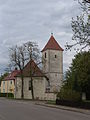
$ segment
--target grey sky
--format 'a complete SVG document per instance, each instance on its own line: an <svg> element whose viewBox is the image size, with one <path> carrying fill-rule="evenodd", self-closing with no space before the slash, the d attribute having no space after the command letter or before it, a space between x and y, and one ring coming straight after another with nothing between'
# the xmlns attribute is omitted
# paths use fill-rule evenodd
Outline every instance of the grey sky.
<svg viewBox="0 0 90 120"><path fill-rule="evenodd" d="M73 0L0 0L0 73L3 72L9 61L8 58L8 50L10 46L17 44L20 44L29 41L29 40L38 42L40 49L40 50L44 47L48 40L50 36L50 33L53 32L56 39L60 45L64 48L66 41L71 41L72 35L71 25L71 21L72 17L76 17L79 14L80 10L78 3ZM65 52L64 50L64 71L66 70L71 62L74 52Z"/></svg>

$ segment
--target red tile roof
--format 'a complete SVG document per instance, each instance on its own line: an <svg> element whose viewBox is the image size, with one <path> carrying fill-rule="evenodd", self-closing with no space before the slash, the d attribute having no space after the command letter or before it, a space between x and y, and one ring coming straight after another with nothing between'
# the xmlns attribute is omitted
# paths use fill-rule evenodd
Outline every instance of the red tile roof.
<svg viewBox="0 0 90 120"><path fill-rule="evenodd" d="M45 51L49 49L50 50L58 50L63 51L63 50L57 42L53 36L52 34L48 42L41 52Z"/></svg>
<svg viewBox="0 0 90 120"><path fill-rule="evenodd" d="M19 70L15 70L11 72L4 80L15 80L15 76L19 73L21 72Z"/></svg>
<svg viewBox="0 0 90 120"><path fill-rule="evenodd" d="M26 65L23 70L23 76L25 77L29 77L30 75L30 71L32 74L31 75L34 77L41 77L45 76L37 65L34 61L35 60L30 60ZM20 74L16 75L19 76L20 76Z"/></svg>

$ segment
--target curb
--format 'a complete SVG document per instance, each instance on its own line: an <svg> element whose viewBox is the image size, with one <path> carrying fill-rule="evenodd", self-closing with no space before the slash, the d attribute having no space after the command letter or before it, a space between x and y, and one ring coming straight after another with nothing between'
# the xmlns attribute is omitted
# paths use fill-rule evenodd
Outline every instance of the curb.
<svg viewBox="0 0 90 120"><path fill-rule="evenodd" d="M71 111L76 112L77 112L85 114L90 115L90 110L83 109L77 108L79 109L75 108L63 106L62 106L58 105L60 106L48 104L36 103L34 104L37 105L48 107L53 108L54 108L58 109Z"/></svg>

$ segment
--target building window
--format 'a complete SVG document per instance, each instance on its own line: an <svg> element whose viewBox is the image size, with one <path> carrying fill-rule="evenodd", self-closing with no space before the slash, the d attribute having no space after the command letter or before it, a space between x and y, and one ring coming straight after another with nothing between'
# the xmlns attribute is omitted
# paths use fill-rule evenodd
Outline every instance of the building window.
<svg viewBox="0 0 90 120"><path fill-rule="evenodd" d="M3 85L5 85L5 81L3 81Z"/></svg>
<svg viewBox="0 0 90 120"><path fill-rule="evenodd" d="M46 93L49 93L50 91L50 86L46 87Z"/></svg>
<svg viewBox="0 0 90 120"><path fill-rule="evenodd" d="M10 84L12 84L12 81L10 81Z"/></svg>
<svg viewBox="0 0 90 120"><path fill-rule="evenodd" d="M55 55L55 58L57 58L57 55Z"/></svg>
<svg viewBox="0 0 90 120"><path fill-rule="evenodd" d="M46 57L46 51L45 53L45 59Z"/></svg>
<svg viewBox="0 0 90 120"><path fill-rule="evenodd" d="M48 83L46 87L46 93L49 93L50 91L50 82L48 80Z"/></svg>
<svg viewBox="0 0 90 120"><path fill-rule="evenodd" d="M29 90L31 90L31 79L29 82Z"/></svg>
<svg viewBox="0 0 90 120"><path fill-rule="evenodd" d="M5 93L5 89L3 89L3 93Z"/></svg>
<svg viewBox="0 0 90 120"><path fill-rule="evenodd" d="M3 87L5 90L5 81L3 81Z"/></svg>

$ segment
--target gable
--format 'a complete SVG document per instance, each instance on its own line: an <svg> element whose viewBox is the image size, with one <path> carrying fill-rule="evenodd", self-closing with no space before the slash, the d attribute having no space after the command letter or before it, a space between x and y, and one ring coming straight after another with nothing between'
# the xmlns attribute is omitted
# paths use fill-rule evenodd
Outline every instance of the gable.
<svg viewBox="0 0 90 120"><path fill-rule="evenodd" d="M34 61L35 60L30 60L26 65L23 70L22 73L23 71L23 76L26 77L31 77L29 76L36 77L45 77L45 76L37 65ZM17 75L20 76L20 74Z"/></svg>

